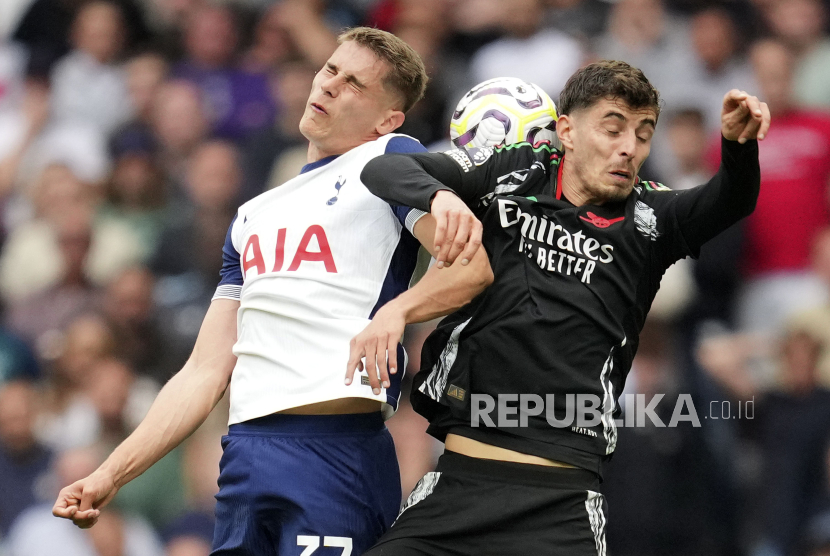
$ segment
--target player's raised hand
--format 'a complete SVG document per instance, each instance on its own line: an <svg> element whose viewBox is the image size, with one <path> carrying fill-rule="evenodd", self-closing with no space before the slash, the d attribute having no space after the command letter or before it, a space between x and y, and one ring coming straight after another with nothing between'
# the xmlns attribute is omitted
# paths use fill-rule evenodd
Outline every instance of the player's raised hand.
<svg viewBox="0 0 830 556"><path fill-rule="evenodd" d="M54 516L71 520L77 526L84 529L92 527L98 520L102 508L111 501L118 491L113 479L97 470L95 473L62 489L52 510Z"/></svg>
<svg viewBox="0 0 830 556"><path fill-rule="evenodd" d="M452 192L442 190L437 193L432 201L431 212L436 221L435 240L435 248L438 252L436 259L438 268L451 265L460 255L462 265L467 265L480 246L483 228L481 223L463 201Z"/></svg>
<svg viewBox="0 0 830 556"><path fill-rule="evenodd" d="M722 134L727 139L744 143L748 140L756 139L763 140L767 134L771 121L769 109L766 103L760 101L757 97L750 95L744 91L733 89L724 95L722 113Z"/></svg>
<svg viewBox="0 0 830 556"><path fill-rule="evenodd" d="M374 395L380 394L380 385L387 389L390 385L389 375L397 373L397 347L403 335L406 322L404 316L387 304L379 310L366 328L350 341L350 356L347 364L345 384L351 384L356 370L363 371L363 357L366 362L365 367Z"/></svg>

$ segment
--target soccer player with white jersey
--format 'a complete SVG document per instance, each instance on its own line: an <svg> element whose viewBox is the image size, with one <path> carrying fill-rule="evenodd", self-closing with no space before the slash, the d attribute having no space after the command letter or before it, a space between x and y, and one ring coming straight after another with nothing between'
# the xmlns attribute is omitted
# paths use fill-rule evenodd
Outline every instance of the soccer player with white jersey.
<svg viewBox="0 0 830 556"><path fill-rule="evenodd" d="M425 320L450 313L482 291L493 277L483 250L477 250L481 226L470 216L459 226L437 230L434 216L404 207L391 205L372 195L360 181L364 164L381 153L425 151L415 139L391 133L404 122L404 112L422 97L427 78L422 62L411 48L389 33L360 27L341 34L336 51L315 78L300 129L309 140L308 161L299 176L241 206L227 235L221 279L189 361L164 387L144 421L91 476L62 489L52 513L91 528L120 487L143 472L197 429L230 385L230 428L223 444L213 555L310 555L319 547L338 547L342 554L362 554L392 523L400 506L400 483L393 442L382 420L396 409L405 354L399 344L404 322ZM349 358L349 343L372 319L399 322L366 359L366 375L344 384L342 372ZM414 270L419 241L440 261L414 287L406 291ZM436 196L432 212L450 212L462 205L451 193ZM408 310L386 317L381 307L393 297ZM445 267L457 257L463 263Z"/></svg>

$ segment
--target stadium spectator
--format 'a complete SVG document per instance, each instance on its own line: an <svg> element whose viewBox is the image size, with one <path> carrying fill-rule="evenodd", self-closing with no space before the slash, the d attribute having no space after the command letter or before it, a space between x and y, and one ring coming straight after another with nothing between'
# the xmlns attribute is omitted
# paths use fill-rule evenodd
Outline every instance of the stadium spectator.
<svg viewBox="0 0 830 556"><path fill-rule="evenodd" d="M12 35L12 39L20 43L26 47L30 57L38 66L48 68L57 60L70 51L69 35L78 3L73 0L37 0L32 3L21 17Z"/></svg>
<svg viewBox="0 0 830 556"><path fill-rule="evenodd" d="M290 37L282 23L282 9L279 3L275 3L265 10L256 23L253 33L253 42L241 57L240 66L249 71L268 73L279 71L283 64L292 60L295 56Z"/></svg>
<svg viewBox="0 0 830 556"><path fill-rule="evenodd" d="M0 387L7 382L20 379L35 381L41 378L40 368L30 347L17 336L11 333L4 327L0 326Z"/></svg>
<svg viewBox="0 0 830 556"><path fill-rule="evenodd" d="M318 0L285 0L271 6L264 14L255 30L254 43L244 57L244 66L261 71L272 71L278 69L282 63L292 60L301 60L321 68L337 45L335 36L323 20L326 1Z"/></svg>
<svg viewBox="0 0 830 556"><path fill-rule="evenodd" d="M160 146L159 159L163 170L171 182L178 188L170 192L179 197L183 196L182 188L187 160L199 143L208 136L209 127L207 109L199 89L190 83L182 80L173 80L162 85L157 91L152 102L151 114L152 130Z"/></svg>
<svg viewBox="0 0 830 556"><path fill-rule="evenodd" d="M608 3L601 0L547 0L546 22L550 25L573 35L583 41L590 42L605 31L610 11L612 6Z"/></svg>
<svg viewBox="0 0 830 556"><path fill-rule="evenodd" d="M686 92L696 85L688 70L696 66L696 60L688 22L669 13L661 0L622 0L615 4L610 15L606 33L598 39L594 47L596 55L601 58L623 60L641 69L660 91L661 97L669 108L685 104Z"/></svg>
<svg viewBox="0 0 830 556"><path fill-rule="evenodd" d="M214 520L211 514L200 512L192 512L182 516L174 521L164 532L166 556L206 556L210 555L214 526Z"/></svg>
<svg viewBox="0 0 830 556"><path fill-rule="evenodd" d="M146 51L131 58L125 65L130 102L133 108L132 118L112 134L109 139L111 154L115 160L114 165L118 165L118 157L125 154L140 153L153 156L157 148L153 125L154 103L157 93L167 79L169 66L167 61L159 54L153 51Z"/></svg>
<svg viewBox="0 0 830 556"><path fill-rule="evenodd" d="M796 325L802 328L811 330L814 335L824 338L823 349L819 363L819 380L824 387L830 389L830 300L829 302L795 314L792 319ZM812 254L812 271L825 285L830 292L830 226L818 232L814 242Z"/></svg>
<svg viewBox="0 0 830 556"><path fill-rule="evenodd" d="M781 42L766 40L753 45L751 56L755 74L775 120L775 125L760 149L760 160L762 171L762 187L755 212L745 222L745 245L742 251L746 281L739 300L738 325L744 331L776 334L787 317L800 310L812 307L825 301L827 293L823 284L809 270L811 246L816 233L830 222L828 191L830 184L830 117L820 112L798 109L793 98L792 77L795 61L793 54ZM716 168L719 160L714 142L710 151L710 168Z"/></svg>
<svg viewBox="0 0 830 556"><path fill-rule="evenodd" d="M123 15L117 6L109 2L97 0L83 6L78 12L73 23L71 38L73 50L55 65L51 77L52 117L59 122L81 122L85 125L91 125L98 129L105 137L132 116L133 108L129 95L126 71L118 63L118 58L123 47L124 28Z"/></svg>
<svg viewBox="0 0 830 556"><path fill-rule="evenodd" d="M154 531L144 520L133 516L121 515L116 509L98 524L104 526L99 530L84 531L75 527L68 521L54 519L48 505L36 505L24 512L15 523L9 535L7 549L10 556L164 556L164 550ZM55 473L60 484L69 480L76 480L92 471L102 459L100 448L91 447L66 451L60 455L55 464Z"/></svg>
<svg viewBox="0 0 830 556"><path fill-rule="evenodd" d="M513 0L502 4L502 11L499 22L505 36L481 48L470 61L470 76L473 84L496 77L509 76L521 78L536 84L554 98L558 96L569 76L583 64L584 53L576 40L561 31L543 27L539 13L542 9L542 0ZM549 52L557 52L557 64L547 63Z"/></svg>
<svg viewBox="0 0 830 556"><path fill-rule="evenodd" d="M803 106L830 109L830 75L827 70L830 65L830 38L827 34L827 6L818 0L779 0L772 3L766 12L768 24L777 36L782 40L795 52L797 60L793 78L795 99Z"/></svg>
<svg viewBox="0 0 830 556"><path fill-rule="evenodd" d="M58 255L45 260L57 262L57 280L49 281L45 286L29 292L11 304L7 317L10 327L33 345L38 346L47 339L52 331L60 330L78 315L94 308L97 302L97 293L85 273L85 264L90 254L91 232L88 216L71 212L66 220L59 224L55 232L46 222L39 228L23 228L11 236L4 263L12 268L26 260L29 253L38 252ZM40 279L39 275L29 275L35 279Z"/></svg>
<svg viewBox="0 0 830 556"><path fill-rule="evenodd" d="M691 20L691 39L697 63L690 68L690 88L686 90L684 103L699 108L705 115L705 130L710 131L718 129L720 114L714 110L722 96L722 92L731 88L749 91L758 90L751 67L740 51L742 46L742 36L729 11L723 7L712 7L695 14Z"/></svg>
<svg viewBox="0 0 830 556"><path fill-rule="evenodd" d="M69 52L73 22L84 3L78 0L34 0L20 19L11 38L25 45L30 54L29 66L38 71L48 71L54 62ZM125 16L124 43L130 47L149 41L150 35L143 12L135 0L112 0L112 4L117 6Z"/></svg>
<svg viewBox="0 0 830 556"><path fill-rule="evenodd" d="M203 6L189 15L185 28L185 59L174 67L172 71L175 77L189 81L199 87L210 109L209 115L213 132L216 136L240 141L253 131L260 129L273 121L275 109L270 93L267 76L262 73L252 73L238 68L235 61L238 38L237 22L231 8L220 6Z"/></svg>
<svg viewBox="0 0 830 556"><path fill-rule="evenodd" d="M93 314L85 314L76 319L63 331L57 331L41 343L43 347L43 356L52 363L39 414L37 426L37 435L42 442L58 451L72 448L88 446L96 441L100 430L99 419L94 406L87 393L90 371L100 361L112 356L114 345L112 332L101 317Z"/></svg>
<svg viewBox="0 0 830 556"><path fill-rule="evenodd" d="M212 284L222 265L221 251L228 225L233 217L241 183L241 174L238 150L231 144L221 141L209 141L198 147L189 161L186 181L187 193L193 208L172 216L167 228L162 232L158 250L153 260L153 271L165 276L192 272Z"/></svg>
<svg viewBox="0 0 830 556"><path fill-rule="evenodd" d="M141 123L149 122L151 113L152 100L157 90L167 77L168 69L168 63L161 55L152 51L148 51L130 58L126 64L127 82L130 99L136 117Z"/></svg>
<svg viewBox="0 0 830 556"><path fill-rule="evenodd" d="M0 508L0 539L6 536L15 518L27 508L35 503L44 501L42 488L54 454L36 440L34 433L34 423L37 410L39 393L33 383L17 380L0 385L0 495L4 501Z"/></svg>
<svg viewBox="0 0 830 556"><path fill-rule="evenodd" d="M253 43L242 58L242 66L252 71L269 72L279 71L285 63L300 61L311 64L315 68L323 65L336 44L334 35L323 20L324 2L317 0L289 0L271 5L263 14L255 27Z"/></svg>
<svg viewBox="0 0 830 556"><path fill-rule="evenodd" d="M424 98L409 112L400 132L413 136L429 147L440 141L446 140L448 136L447 120L458 101L465 93L470 81L466 61L446 47L449 36L450 6L442 0L408 0L397 3L398 12L394 20L392 32L410 44L419 54L424 62L430 78Z"/></svg>
<svg viewBox="0 0 830 556"><path fill-rule="evenodd" d="M139 375L151 378L161 384L165 383L175 370L166 362L169 358L169 350L162 336L156 317L153 296L155 277L146 267L131 267L121 273L106 286L103 303L103 312L113 332L115 339L115 356L128 362Z"/></svg>
<svg viewBox="0 0 830 556"><path fill-rule="evenodd" d="M49 113L49 91L47 86L42 80L32 79L23 79L22 75L15 75L14 61L7 58L16 56L9 46L4 47L0 42L0 199L8 213L9 198L18 184L21 165L28 150L38 137L47 121ZM4 229L7 224L8 218L4 218Z"/></svg>
<svg viewBox="0 0 830 556"><path fill-rule="evenodd" d="M149 378L137 376L127 363L114 358L102 358L90 367L85 378L85 395L95 412L95 445L110 451L134 429L144 416L158 393L159 386ZM125 487L119 494L118 507L127 514L140 516L157 528L161 528L181 512L185 505L184 472L181 449L166 455L153 469ZM213 482L215 486L218 460L212 465L207 465L208 459L202 461L208 468L208 473L213 472ZM187 470L189 474L193 472L192 468Z"/></svg>
<svg viewBox="0 0 830 556"><path fill-rule="evenodd" d="M171 212L171 217L161 233L158 248L151 261L150 269L161 278L158 283L158 296L165 337L169 338L173 364L178 368L187 359L200 328L200 323L213 294L216 279L222 266L222 251L228 226L233 218L241 182L238 151L233 145L222 141L209 141L197 147L188 164L185 186L190 205Z"/></svg>
<svg viewBox="0 0 830 556"><path fill-rule="evenodd" d="M275 96L279 101L279 110L273 124L251 135L241 148L243 180L241 200L248 200L266 190L277 186L282 183L276 175L272 176L282 154L296 147L305 155L304 138L299 130L299 122L306 108L307 98L305 91L310 89L316 68L305 62L291 62L283 65L272 80L272 85L275 89Z"/></svg>
<svg viewBox="0 0 830 556"><path fill-rule="evenodd" d="M84 379L86 395L94 407L99 423L95 441L103 447L113 449L131 432L146 413L158 390L154 383L138 380L133 371L126 363L113 358L99 360L88 370Z"/></svg>
<svg viewBox="0 0 830 556"><path fill-rule="evenodd" d="M219 465L223 452L220 441L221 436L227 433L228 404L224 401L212 413L207 422L202 425L188 440L182 447L182 466L185 478L185 494L187 505L187 513L196 513L214 517L215 497L218 492Z"/></svg>
<svg viewBox="0 0 830 556"><path fill-rule="evenodd" d="M636 423L635 418L642 418L644 426L619 427L619 444L602 486L611 508L608 525L608 552L620 556L656 556L668 554L675 556L726 556L734 554L735 542L730 544L728 522L722 519L724 509L715 504L717 494L713 489L713 460L702 431L688 423L680 423L674 428L656 426L638 407L652 402L658 394L664 396L655 407L655 415L665 423L669 423L680 393L689 392L677 363L675 329L670 322L648 316L623 396L623 415L618 418L625 423Z"/></svg>
<svg viewBox="0 0 830 556"><path fill-rule="evenodd" d="M830 443L829 441L826 452L825 467L825 474L824 501L822 509L816 515L812 517L807 525L803 536L799 544L801 549L798 556L830 556Z"/></svg>
<svg viewBox="0 0 830 556"><path fill-rule="evenodd" d="M140 240L129 228L114 221L93 218L98 192L95 187L81 182L66 166L52 165L45 169L36 192L35 205L38 218L17 227L11 234L0 259L0 274L4 297L15 303L33 295L65 297L74 291L88 291L92 286L103 284L122 269L137 262L141 256ZM31 253L44 253L43 257L32 259ZM18 303L12 310L13 316L20 307ZM53 288L49 294L42 293L48 288ZM27 337L32 338L30 329Z"/></svg>
<svg viewBox="0 0 830 556"><path fill-rule="evenodd" d="M788 322L780 342L776 384L770 391L760 388L749 367L749 358L756 350L750 349L736 350L737 343L704 344L702 358L705 367L734 400L754 401L753 418L741 422L744 437L756 444L762 456L763 474L758 486L758 504L749 510L748 522L761 528L757 554L788 555L794 549L808 518L818 510L823 497L825 447L830 434L830 392L819 384L817 367L826 334L795 320Z"/></svg>
<svg viewBox="0 0 830 556"><path fill-rule="evenodd" d="M706 167L705 156L708 133L703 112L695 108L684 108L671 113L667 118L667 140L674 164L665 173L667 177L667 183L672 183L672 190L684 190L705 183L710 175L709 169Z"/></svg>
<svg viewBox="0 0 830 556"><path fill-rule="evenodd" d="M155 156L157 147L152 135L139 124L121 130L112 140L111 149L113 160L113 168L104 186L105 199L98 210L98 218L130 230L139 243L140 258L145 261L155 252L159 234L167 216L167 196L165 176Z"/></svg>

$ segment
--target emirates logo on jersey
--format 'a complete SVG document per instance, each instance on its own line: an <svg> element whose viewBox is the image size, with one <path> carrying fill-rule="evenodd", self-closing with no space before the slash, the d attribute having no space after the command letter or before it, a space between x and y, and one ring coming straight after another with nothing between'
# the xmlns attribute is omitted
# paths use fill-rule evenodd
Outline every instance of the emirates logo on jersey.
<svg viewBox="0 0 830 556"><path fill-rule="evenodd" d="M607 228L616 223L624 220L625 217L620 217L612 219L607 219L603 217L597 215L589 211L587 213L588 219L580 215L580 219L594 225L595 226L602 229Z"/></svg>
<svg viewBox="0 0 830 556"><path fill-rule="evenodd" d="M503 229L516 225L521 227L518 250L537 262L539 267L547 272L578 277L582 283L590 284L592 275L598 264L608 264L614 261L613 251L614 247L610 243L603 244L595 238L587 236L582 230L571 232L555 221L549 220L546 216L522 211L517 202L508 199L498 198L499 218ZM603 219L609 226L618 220Z"/></svg>

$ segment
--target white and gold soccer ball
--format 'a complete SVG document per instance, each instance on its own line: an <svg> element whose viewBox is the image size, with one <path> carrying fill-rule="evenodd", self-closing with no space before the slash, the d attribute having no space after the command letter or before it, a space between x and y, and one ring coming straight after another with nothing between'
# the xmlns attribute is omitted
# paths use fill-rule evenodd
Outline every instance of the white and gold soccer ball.
<svg viewBox="0 0 830 556"><path fill-rule="evenodd" d="M530 142L549 141L558 148L559 144L555 129L558 114L554 102L541 88L536 85L517 78L503 77L488 80L475 86L460 100L452 117L450 127L450 133L453 144L457 147L491 147L508 145L520 142Z"/></svg>

